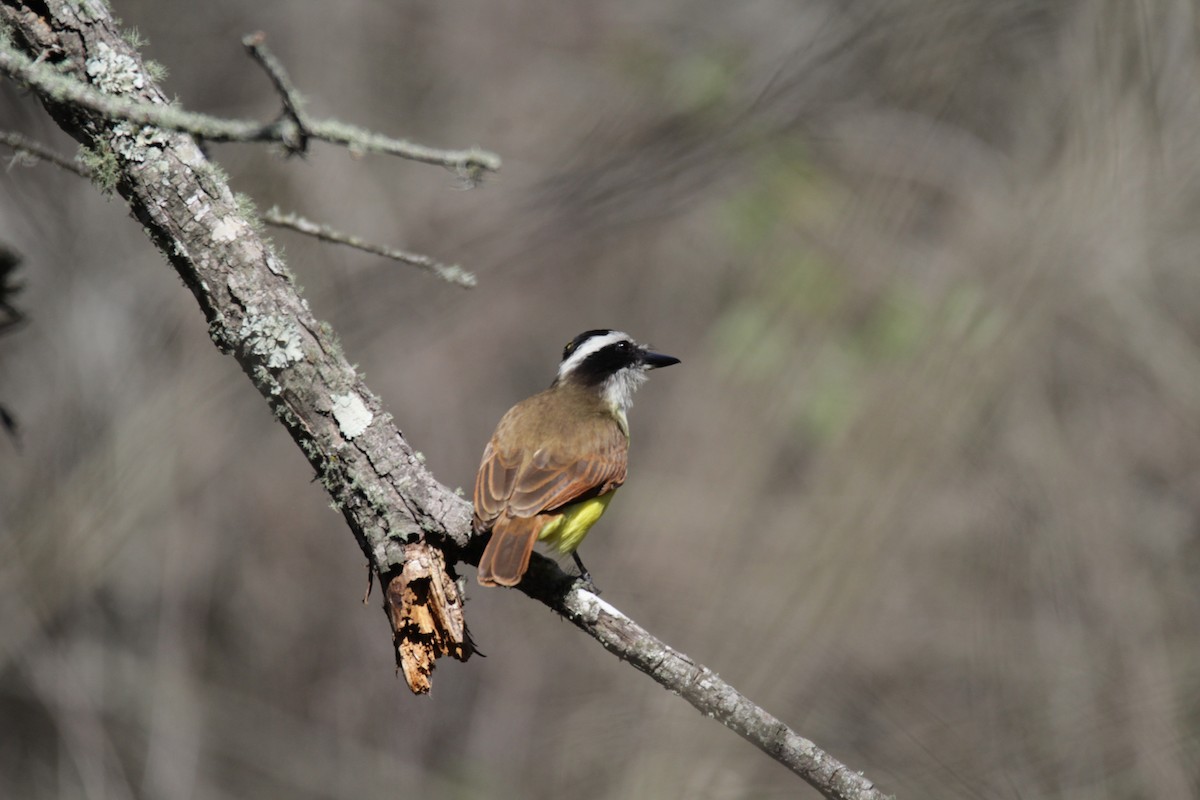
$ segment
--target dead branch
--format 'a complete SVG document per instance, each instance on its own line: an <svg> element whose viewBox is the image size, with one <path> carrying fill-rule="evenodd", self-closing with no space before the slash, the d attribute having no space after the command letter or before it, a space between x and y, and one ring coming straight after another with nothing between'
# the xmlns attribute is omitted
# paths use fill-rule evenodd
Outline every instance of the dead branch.
<svg viewBox="0 0 1200 800"><path fill-rule="evenodd" d="M484 172L496 172L501 165L498 156L479 149L453 150L437 149L390 137L334 120L314 120L303 117L303 127L298 130L296 119L289 113L270 123L242 120L228 120L185 110L170 104L166 97L156 91L149 100L142 90L151 88L150 79L132 55L128 64L120 59L125 53L103 42L106 49L90 55L87 68L101 80L93 85L75 79L0 43L0 73L32 88L46 101L95 112L108 119L182 132L213 142L276 142L291 150L303 149L300 144L306 136L345 147L356 153L373 152L446 167L453 170L469 183L476 183ZM295 97L285 95L285 107L291 108Z"/></svg>

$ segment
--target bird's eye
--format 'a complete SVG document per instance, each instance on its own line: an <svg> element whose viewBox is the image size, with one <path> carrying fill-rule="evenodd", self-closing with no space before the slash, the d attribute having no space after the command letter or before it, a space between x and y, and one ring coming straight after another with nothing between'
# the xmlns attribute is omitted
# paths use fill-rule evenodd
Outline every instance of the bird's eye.
<svg viewBox="0 0 1200 800"><path fill-rule="evenodd" d="M575 345L574 341L570 341L564 346L563 351L563 357L564 359L569 356L574 349Z"/></svg>
<svg viewBox="0 0 1200 800"><path fill-rule="evenodd" d="M621 341L616 344L616 348L618 352L625 353L629 352L631 348L631 344L627 341Z"/></svg>

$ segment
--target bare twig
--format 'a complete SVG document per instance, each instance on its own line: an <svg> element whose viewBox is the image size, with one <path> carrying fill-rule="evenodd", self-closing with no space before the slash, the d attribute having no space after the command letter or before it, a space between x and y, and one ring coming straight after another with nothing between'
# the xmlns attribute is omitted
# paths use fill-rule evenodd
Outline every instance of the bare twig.
<svg viewBox="0 0 1200 800"><path fill-rule="evenodd" d="M295 123L288 117L267 124L243 120L228 120L188 111L162 102L154 102L101 92L81 80L58 72L44 63L38 63L0 41L0 73L28 85L49 101L99 113L108 118L189 133L207 140L219 142L248 142L275 141L287 145L296 141ZM501 165L498 156L479 149L453 150L437 149L386 136L333 120L315 120L308 123L308 134L313 138L346 147L356 153L375 152L446 167L472 182L477 182L484 172L496 172Z"/></svg>
<svg viewBox="0 0 1200 800"><path fill-rule="evenodd" d="M427 256L369 242L358 237L338 231L328 226L313 222L293 213L283 213L276 207L261 214L263 221L270 225L286 228L330 242L341 244L416 266L428 270L447 282L466 288L473 288L477 282L475 276L458 265L446 265Z"/></svg>
<svg viewBox="0 0 1200 800"><path fill-rule="evenodd" d="M48 162L82 177L90 178L92 173L88 167L76 159L68 158L57 153L45 145L18 133L6 131L0 131L0 143L13 149L18 155Z"/></svg>
<svg viewBox="0 0 1200 800"><path fill-rule="evenodd" d="M266 35L261 31L243 37L242 43L250 54L262 67L280 95L283 103L284 113L295 125L295 135L293 140L283 142L289 152L302 153L306 151L310 132L310 125L303 110L303 99L293 85L281 63L265 46Z"/></svg>
<svg viewBox="0 0 1200 800"><path fill-rule="evenodd" d="M260 219L266 224L288 229L332 243L340 244L422 268L430 272L449 283L466 288L473 288L478 284L475 275L456 264L447 265L423 254L415 253L370 242L359 237L339 231L329 226L314 222L293 213L286 214L274 207L260 215ZM93 174L90 168L76 159L69 159L43 144L15 132L0 131L0 145L9 146L20 155L47 162L85 178L90 178Z"/></svg>

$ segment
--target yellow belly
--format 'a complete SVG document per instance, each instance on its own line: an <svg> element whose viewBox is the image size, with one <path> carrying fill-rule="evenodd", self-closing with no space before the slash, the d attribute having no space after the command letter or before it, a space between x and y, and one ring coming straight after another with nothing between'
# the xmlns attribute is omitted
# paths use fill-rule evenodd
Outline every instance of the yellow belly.
<svg viewBox="0 0 1200 800"><path fill-rule="evenodd" d="M616 492L615 490L604 495L574 504L565 508L562 514L543 526L538 538L563 554L570 554L578 548L590 529L604 513Z"/></svg>

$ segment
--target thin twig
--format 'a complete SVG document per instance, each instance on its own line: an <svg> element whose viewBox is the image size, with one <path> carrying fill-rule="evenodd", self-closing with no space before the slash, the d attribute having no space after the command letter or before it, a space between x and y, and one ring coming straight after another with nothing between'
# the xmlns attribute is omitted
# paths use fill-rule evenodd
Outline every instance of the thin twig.
<svg viewBox="0 0 1200 800"><path fill-rule="evenodd" d="M262 220L269 225L290 229L329 242L341 244L416 266L428 270L447 282L466 288L473 288L477 283L475 276L458 265L446 265L425 255L401 250L369 242L353 235L344 233L328 226L313 222L293 213L284 213L275 206L261 215Z"/></svg>
<svg viewBox="0 0 1200 800"><path fill-rule="evenodd" d="M312 221L293 213L283 213L276 206L260 215L261 220L266 224L289 229L329 242L344 245L412 265L426 270L449 283L466 288L474 288L477 284L476 277L456 264L450 266L425 255L373 243L358 237ZM70 159L55 152L45 145L15 132L0 131L0 145L7 145L19 154L47 162L85 178L91 178L92 170L78 160Z"/></svg>
<svg viewBox="0 0 1200 800"><path fill-rule="evenodd" d="M453 151L440 150L401 140L397 140L350 124L332 120L321 120L309 122L309 132L312 137L326 142L345 146L353 152L373 152L399 156L407 159L446 167L454 170L468 188L473 188L479 184L485 172L497 172L500 168L500 158L491 153L477 148Z"/></svg>
<svg viewBox="0 0 1200 800"><path fill-rule="evenodd" d="M48 65L36 62L5 44L0 44L0 73L29 86L54 103L70 105L96 112L108 118L184 132L215 142L247 142L276 141L286 145L296 134L288 130L294 123L288 118L265 124L254 121L224 119L188 111L163 103L140 101L101 92L87 84L58 72ZM334 120L308 121L310 137L346 147L356 153L375 152L446 167L474 183L483 173L499 171L500 159L494 154L475 148L463 150L445 150L428 147L376 133Z"/></svg>
<svg viewBox="0 0 1200 800"><path fill-rule="evenodd" d="M85 165L76 159L63 156L55 152L47 146L15 132L0 131L0 143L11 148L20 155L26 156L32 159L45 161L85 178L91 178L92 171Z"/></svg>
<svg viewBox="0 0 1200 800"><path fill-rule="evenodd" d="M242 43L252 57L265 71L281 97L285 116L295 124L295 135L292 141L285 141L284 144L290 153L305 153L310 134L310 126L303 109L304 101L292 83L281 63L265 46L266 34L260 31L243 37Z"/></svg>

